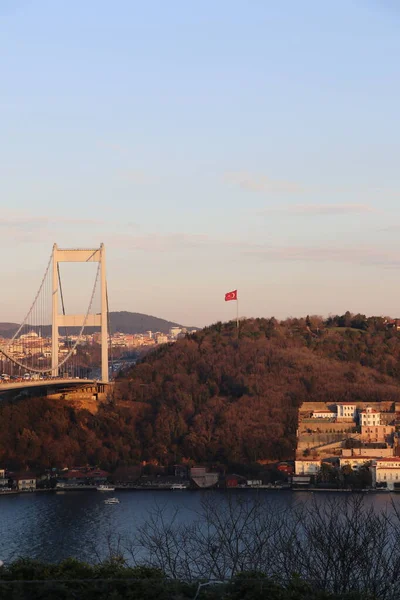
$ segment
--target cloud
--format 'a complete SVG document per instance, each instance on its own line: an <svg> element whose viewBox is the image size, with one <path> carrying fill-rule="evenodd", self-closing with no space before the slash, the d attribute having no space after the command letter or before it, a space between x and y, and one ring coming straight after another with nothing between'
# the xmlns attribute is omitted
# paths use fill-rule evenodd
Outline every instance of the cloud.
<svg viewBox="0 0 400 600"><path fill-rule="evenodd" d="M276 214L284 214L298 216L322 216L341 215L352 214L373 213L378 212L375 208L368 204L356 203L347 203L343 204L301 204L278 207L267 207L258 213L263 215Z"/></svg>
<svg viewBox="0 0 400 600"><path fill-rule="evenodd" d="M309 191L306 187L296 182L281 180L277 180L271 179L263 175L252 174L245 171L226 172L223 177L224 181L229 184L234 184L244 189L256 192L291 194L302 194Z"/></svg>
<svg viewBox="0 0 400 600"><path fill-rule="evenodd" d="M116 234L105 237L105 243L110 246L123 248L129 250L150 251L154 252L181 251L193 248L199 248L219 243L204 234L168 233L170 234L149 233L144 235Z"/></svg>
<svg viewBox="0 0 400 600"><path fill-rule="evenodd" d="M244 261L255 260L273 262L330 262L369 266L400 266L400 252L394 247L389 248L370 245L341 245L334 243L311 246L307 245L275 246L234 238L214 238L204 234L169 233L161 234L153 232L138 236L127 234L114 234L105 237L104 241L108 247L143 252L180 254L193 256L192 252L201 254L207 252L207 261L211 255L213 261L219 261L226 260L227 256ZM205 260L204 254L201 260Z"/></svg>
<svg viewBox="0 0 400 600"><path fill-rule="evenodd" d="M297 246L271 247L259 245L244 251L244 253L255 258L268 261L276 261L291 262L295 261L312 262L337 262L373 266L400 266L400 253L394 249L392 250L383 249L375 246L362 245L358 246Z"/></svg>
<svg viewBox="0 0 400 600"><path fill-rule="evenodd" d="M227 255L246 261L251 260L256 260L272 262L328 262L343 263L367 266L400 266L400 253L394 248L389 249L371 245L349 245L345 246L336 244L329 245L307 246L296 245L290 246L273 246L232 238L213 238L203 234L192 234L174 233L166 234L151 233L141 236L137 236L125 234L110 236L104 240L107 246L114 248L122 248L126 250L160 253L166 253L187 255L190 251L201 252L208 251L207 257L211 254L214 261L225 260Z"/></svg>
<svg viewBox="0 0 400 600"><path fill-rule="evenodd" d="M8 247L10 242L22 244L32 244L47 242L50 244L54 242L54 236L70 235L73 229L86 232L90 230L92 233L94 227L105 226L108 222L94 219L78 219L57 217L37 216L4 216L0 218L0 243L2 248Z"/></svg>
<svg viewBox="0 0 400 600"><path fill-rule="evenodd" d="M67 219L60 217L35 216L17 217L13 217L0 217L0 227L5 228L16 228L20 229L41 228L50 225L55 226L59 225L61 226L66 224L75 225L100 225L105 224L105 221L90 219Z"/></svg>

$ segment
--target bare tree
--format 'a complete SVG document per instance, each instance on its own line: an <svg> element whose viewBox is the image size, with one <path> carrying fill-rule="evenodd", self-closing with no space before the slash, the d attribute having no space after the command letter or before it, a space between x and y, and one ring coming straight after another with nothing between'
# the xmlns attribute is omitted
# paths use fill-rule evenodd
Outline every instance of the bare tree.
<svg viewBox="0 0 400 600"><path fill-rule="evenodd" d="M356 591L375 598L390 600L400 597L400 513L395 509L378 513L366 503L362 495L345 496L328 500L317 497L307 504L297 503L290 508L270 504L258 497L235 495L206 494L202 500L200 510L194 514L190 524L181 520L178 509L169 519L165 510L159 507L150 512L147 522L138 528L136 537L129 545L130 556L136 564L145 562L164 571L168 577L189 581L200 580L214 580L225 581L241 572L258 571L284 585L298 575L317 589L340 594Z"/></svg>

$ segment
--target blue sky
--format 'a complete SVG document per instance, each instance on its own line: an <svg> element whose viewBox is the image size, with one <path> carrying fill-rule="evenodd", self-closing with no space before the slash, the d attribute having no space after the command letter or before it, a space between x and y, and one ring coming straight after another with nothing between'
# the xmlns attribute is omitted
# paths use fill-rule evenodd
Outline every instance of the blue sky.
<svg viewBox="0 0 400 600"><path fill-rule="evenodd" d="M26 311L39 283L54 241L61 247L86 247L106 243L110 308L148 313L189 324L200 325L233 317L234 303L223 303L224 292L238 288L241 315L280 317L350 311L399 316L400 216L400 119L400 9L394 0L281 1L257 0L150 1L122 0L2 0L0 7L0 249L2 261L0 320L19 320ZM85 308L88 276L80 269L74 282L70 273L69 311Z"/></svg>

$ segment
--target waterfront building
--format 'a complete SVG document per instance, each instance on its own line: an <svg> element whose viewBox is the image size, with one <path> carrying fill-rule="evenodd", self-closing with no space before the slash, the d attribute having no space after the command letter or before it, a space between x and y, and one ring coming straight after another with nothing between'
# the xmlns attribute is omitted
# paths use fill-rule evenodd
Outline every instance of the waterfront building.
<svg viewBox="0 0 400 600"><path fill-rule="evenodd" d="M205 467L192 467L190 470L190 477L197 486L201 488L206 488L213 487L218 481L219 477L218 473L208 472Z"/></svg>
<svg viewBox="0 0 400 600"><path fill-rule="evenodd" d="M295 460L295 475L314 475L318 474L321 468L321 459L314 459L300 458Z"/></svg>
<svg viewBox="0 0 400 600"><path fill-rule="evenodd" d="M13 478L16 484L19 491L32 491L36 490L36 476L31 473L25 473L21 475L18 475Z"/></svg>
<svg viewBox="0 0 400 600"><path fill-rule="evenodd" d="M8 479L5 478L5 471L4 469L0 469L0 490L3 490L4 488L8 488Z"/></svg>
<svg viewBox="0 0 400 600"><path fill-rule="evenodd" d="M371 467L372 477L372 482L373 486L382 487L387 487L389 490L400 489L400 457L393 457L391 458L384 458L376 460L375 464Z"/></svg>

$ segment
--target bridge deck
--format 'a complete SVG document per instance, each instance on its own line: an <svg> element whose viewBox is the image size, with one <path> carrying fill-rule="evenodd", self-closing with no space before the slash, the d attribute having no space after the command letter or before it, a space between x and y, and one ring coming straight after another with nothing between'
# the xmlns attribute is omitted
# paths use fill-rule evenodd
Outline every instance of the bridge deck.
<svg viewBox="0 0 400 600"><path fill-rule="evenodd" d="M0 393L8 391L37 387L41 388L46 387L54 388L65 387L80 387L91 386L103 383L99 381L84 379L79 379L57 379L26 381L22 381L11 383L0 383Z"/></svg>

